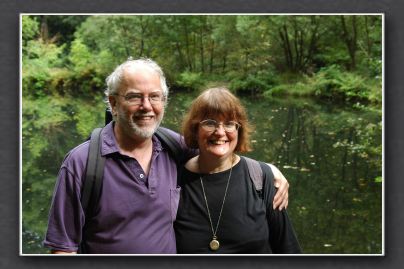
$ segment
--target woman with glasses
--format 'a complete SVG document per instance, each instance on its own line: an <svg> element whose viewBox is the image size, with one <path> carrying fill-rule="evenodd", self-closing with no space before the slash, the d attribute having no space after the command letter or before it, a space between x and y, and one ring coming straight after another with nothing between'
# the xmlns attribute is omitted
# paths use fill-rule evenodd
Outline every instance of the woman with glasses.
<svg viewBox="0 0 404 269"><path fill-rule="evenodd" d="M262 180L263 185L261 193L257 190L250 176L246 159L236 153L251 151L249 139L252 130L248 122L245 110L238 99L228 90L224 88L213 88L205 91L194 100L183 122L183 133L186 144L190 147L199 149L199 155L191 159L186 163L178 181L182 189L175 225L177 248L178 253L205 253L209 254L242 253L301 253L300 247L285 209L280 211L273 209L272 201L276 190L274 186L272 170L276 171L276 167L259 162L263 173Z"/></svg>

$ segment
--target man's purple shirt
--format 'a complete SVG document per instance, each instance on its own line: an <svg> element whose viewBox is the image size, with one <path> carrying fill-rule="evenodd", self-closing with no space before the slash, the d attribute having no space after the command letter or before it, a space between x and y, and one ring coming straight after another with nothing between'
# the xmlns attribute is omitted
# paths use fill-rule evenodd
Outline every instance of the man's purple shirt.
<svg viewBox="0 0 404 269"><path fill-rule="evenodd" d="M176 253L175 235L173 225L176 215L181 190L177 186L177 168L174 160L170 157L157 138L153 136L153 148L151 166L147 177L138 162L133 158L120 154L113 130L113 123L109 123L103 130L101 134L102 143L101 154L106 157L103 182L100 199L94 216L86 226L85 240L87 252L100 254L113 253L127 254L144 253L154 253L159 254ZM69 152L60 168L49 215L48 228L44 242L45 246L55 250L68 251L77 251L82 238L82 233L85 217L80 201L81 192L88 154L89 140ZM191 156L193 152L187 149L179 134L172 132L173 136L177 138L184 149L184 154Z"/></svg>

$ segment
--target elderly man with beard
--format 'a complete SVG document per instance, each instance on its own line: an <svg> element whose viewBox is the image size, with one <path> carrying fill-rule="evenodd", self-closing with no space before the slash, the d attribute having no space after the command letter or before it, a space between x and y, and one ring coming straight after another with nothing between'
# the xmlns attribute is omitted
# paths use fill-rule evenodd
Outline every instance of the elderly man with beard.
<svg viewBox="0 0 404 269"><path fill-rule="evenodd" d="M113 117L113 121L105 126L101 133L101 155L106 157L101 194L93 216L87 222L80 200L89 149L89 140L71 150L66 156L60 169L53 196L44 246L49 247L54 254L77 253L80 245L84 243L86 253L99 254L176 254L176 243L173 225L176 216L180 192L177 182L177 165L154 134L160 124L163 117L168 94L168 89L162 69L153 61L145 58L138 60L129 60L118 66L108 78L106 94ZM278 207L287 207L288 183L281 173L278 177L280 187L277 202ZM186 147L179 134L170 131L183 147L183 154L190 158L197 153Z"/></svg>

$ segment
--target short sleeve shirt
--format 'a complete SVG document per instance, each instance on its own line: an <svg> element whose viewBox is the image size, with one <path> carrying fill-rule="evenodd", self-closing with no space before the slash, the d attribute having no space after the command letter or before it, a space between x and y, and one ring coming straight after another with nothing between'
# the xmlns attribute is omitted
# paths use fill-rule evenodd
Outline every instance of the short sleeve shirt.
<svg viewBox="0 0 404 269"><path fill-rule="evenodd" d="M176 164L154 135L152 139L153 147L151 166L148 176L142 169L136 159L120 154L113 130L112 122L102 129L101 137L102 141L101 154L106 157L103 181L100 198L94 216L90 219L84 234L83 229L85 217L80 201L81 192L88 154L89 140L69 152L65 158L59 172L55 188L49 216L48 228L44 242L45 246L56 250L67 251L77 251L80 243L83 238L87 253L107 254L112 253L126 254L141 253L176 253L175 236L173 227L178 205L180 190L176 183L177 171ZM184 147L184 155L187 151L185 145L179 135L173 132L173 136L177 138Z"/></svg>

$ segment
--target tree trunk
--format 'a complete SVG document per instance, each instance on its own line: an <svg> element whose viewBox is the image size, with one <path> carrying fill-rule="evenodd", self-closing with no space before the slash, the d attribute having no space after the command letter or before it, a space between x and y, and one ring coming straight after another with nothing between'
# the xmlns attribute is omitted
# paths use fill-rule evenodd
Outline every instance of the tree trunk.
<svg viewBox="0 0 404 269"><path fill-rule="evenodd" d="M190 52L190 48L189 35L188 29L186 21L183 20L183 27L185 38L186 57L188 67L191 72L193 69Z"/></svg>
<svg viewBox="0 0 404 269"><path fill-rule="evenodd" d="M209 69L209 73L212 73L213 72L213 68L214 54L214 48L215 44L213 39L211 43L210 54L210 58Z"/></svg>
<svg viewBox="0 0 404 269"><path fill-rule="evenodd" d="M371 54L371 50L372 44L371 40L369 36L369 27L368 18L369 17L365 16L365 26L366 40L367 48L367 52L370 57Z"/></svg>
<svg viewBox="0 0 404 269"><path fill-rule="evenodd" d="M312 63L313 59L313 56L317 45L318 35L319 22L317 21L315 17L311 17L311 24L315 26L313 31L311 32L310 41L308 47L307 57L305 58L304 65L305 66Z"/></svg>
<svg viewBox="0 0 404 269"><path fill-rule="evenodd" d="M279 31L280 36L282 41L282 46L284 50L284 55L286 62L286 66L289 68L287 69L293 70L293 59L292 54L289 37L288 38L288 33L287 26L284 24L282 28Z"/></svg>
<svg viewBox="0 0 404 269"><path fill-rule="evenodd" d="M49 38L49 31L46 16L40 16L41 18L40 35L41 38L46 44Z"/></svg>
<svg viewBox="0 0 404 269"><path fill-rule="evenodd" d="M147 27L147 20L145 24L143 20L143 16L140 16L140 23L141 31L140 40L139 57L141 57L143 55L144 51L144 38Z"/></svg>
<svg viewBox="0 0 404 269"><path fill-rule="evenodd" d="M185 64L183 53L182 53L180 45L178 41L176 41L176 49L178 54L179 60L179 64L181 68L182 69L185 65L186 67L186 62Z"/></svg>
<svg viewBox="0 0 404 269"><path fill-rule="evenodd" d="M349 32L344 16L341 16L341 24L343 32L342 33L342 37L347 47L351 62L349 67L350 71L356 68L356 60L357 40L357 31L356 16L352 16L351 24L352 28L352 33Z"/></svg>
<svg viewBox="0 0 404 269"><path fill-rule="evenodd" d="M225 53L223 57L222 74L223 73L224 73L226 69L227 65L227 54Z"/></svg>
<svg viewBox="0 0 404 269"><path fill-rule="evenodd" d="M200 36L199 41L200 45L199 43L200 51L200 66L201 64L200 69L203 74L204 72L204 53L203 36L203 25L201 25L200 28Z"/></svg>

